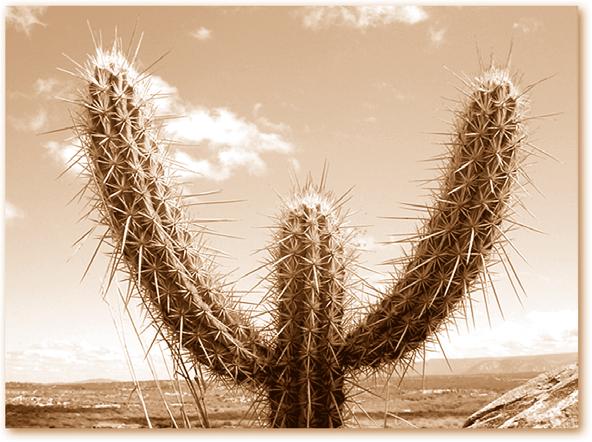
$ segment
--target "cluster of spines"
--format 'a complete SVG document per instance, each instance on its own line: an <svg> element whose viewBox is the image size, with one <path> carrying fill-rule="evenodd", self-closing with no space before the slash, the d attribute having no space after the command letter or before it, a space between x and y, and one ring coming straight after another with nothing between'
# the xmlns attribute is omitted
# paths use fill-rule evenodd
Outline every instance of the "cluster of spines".
<svg viewBox="0 0 592 442"><path fill-rule="evenodd" d="M334 427L344 424L345 381L360 370L413 359L415 355L455 313L471 302L471 290L487 284L492 253L501 251L506 237L502 221L508 217L524 143L523 118L525 97L515 89L505 70L493 67L470 84L464 109L458 113L446 168L428 218L412 241L413 247L396 282L390 286L382 300L370 307L366 317L349 329L343 319L353 256L347 245L352 235L345 235L340 201L320 187L307 182L283 208L270 251L272 294L276 297L273 315L276 332L270 343L235 306L230 306L202 239L191 230L194 225L186 216L179 191L168 174L167 160L156 134L153 108L144 83L150 78L135 71L116 43L110 51L100 50L78 73L88 84L79 103L83 108L76 118L75 125L85 159L84 169L95 196L93 203L108 231L100 241L112 243L110 282L118 269L126 273L150 316L179 354L188 352L192 361L205 365L216 375L264 390L269 410L269 425L284 427Z"/></svg>

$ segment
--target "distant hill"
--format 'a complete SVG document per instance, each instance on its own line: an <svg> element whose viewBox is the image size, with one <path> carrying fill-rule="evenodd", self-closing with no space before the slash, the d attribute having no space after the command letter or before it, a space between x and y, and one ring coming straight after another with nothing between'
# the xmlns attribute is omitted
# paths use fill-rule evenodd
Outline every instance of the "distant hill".
<svg viewBox="0 0 592 442"><path fill-rule="evenodd" d="M108 383L119 382L119 381L107 378L95 378L93 379L89 379L81 381L80 381L77 383L84 384L105 383Z"/></svg>
<svg viewBox="0 0 592 442"><path fill-rule="evenodd" d="M578 361L578 353L563 353L559 354L532 355L524 356L501 357L479 358L455 359L448 360L452 369L452 372L444 359L435 359L426 361L426 375L464 375L512 373L543 372L573 363ZM410 377L422 373L422 363L420 362L415 365L416 372L409 373Z"/></svg>
<svg viewBox="0 0 592 442"><path fill-rule="evenodd" d="M426 375L431 376L493 375L498 374L542 373L548 371L574 363L578 361L578 353L562 353L560 354L551 354L522 356L452 359L447 360L452 368L452 372L444 359L434 359L426 361ZM131 382L131 380L122 381L104 378L98 378L80 381L60 382L53 382L49 384L103 384L125 382ZM422 363L420 362L414 365L414 370L410 370L405 374L409 377L422 376ZM23 381L8 381L5 385L31 384ZM142 380L142 382L154 382L151 380Z"/></svg>

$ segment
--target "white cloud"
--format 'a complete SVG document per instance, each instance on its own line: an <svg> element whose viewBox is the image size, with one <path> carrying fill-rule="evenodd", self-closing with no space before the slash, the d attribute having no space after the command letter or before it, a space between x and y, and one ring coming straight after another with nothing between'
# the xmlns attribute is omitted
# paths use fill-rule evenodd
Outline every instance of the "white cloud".
<svg viewBox="0 0 592 442"><path fill-rule="evenodd" d="M446 28L442 28L438 29L431 27L428 32L429 32L429 37L431 42L435 47L439 47L443 44L446 33Z"/></svg>
<svg viewBox="0 0 592 442"><path fill-rule="evenodd" d="M40 78L35 81L34 85L35 93L38 95L50 95L58 89L59 82L57 79L49 77L51 78Z"/></svg>
<svg viewBox="0 0 592 442"><path fill-rule="evenodd" d="M273 122L261 114L261 111L263 107L263 103L257 102L253 107L252 115L255 119L256 123L266 129L270 130L274 132L286 133L290 132L291 128L287 124L283 123L279 123Z"/></svg>
<svg viewBox="0 0 592 442"><path fill-rule="evenodd" d="M61 79L59 79L53 77L39 78L33 83L33 93L27 93L19 91L8 91L10 98L16 99L39 100L40 97L44 100L53 100L57 97L64 97L76 95L76 83L72 81Z"/></svg>
<svg viewBox="0 0 592 442"><path fill-rule="evenodd" d="M151 75L145 84L146 88L146 94L152 98L152 103L155 107L156 113L161 115L176 114L181 114L185 111L185 107L179 98L177 88L173 86L157 75Z"/></svg>
<svg viewBox="0 0 592 442"><path fill-rule="evenodd" d="M18 208L7 200L5 200L4 209L5 207L5 220L7 221L22 218L24 217L24 214L22 210Z"/></svg>
<svg viewBox="0 0 592 442"><path fill-rule="evenodd" d="M205 145L210 153L210 157L196 160L186 152L178 150L174 158L186 168L204 177L218 181L228 179L234 171L241 167L246 168L251 175L259 175L265 172L266 164L262 158L262 154L272 152L284 154L290 153L293 149L292 145L283 138L281 134L270 132L262 132L256 125L241 118L226 109L219 109L209 110L205 108L195 108L184 118L172 120L165 130L172 138L189 143L195 143Z"/></svg>
<svg viewBox="0 0 592 442"><path fill-rule="evenodd" d="M299 172L301 169L301 165L298 159L292 157L288 159L290 166L294 172Z"/></svg>
<svg viewBox="0 0 592 442"><path fill-rule="evenodd" d="M290 127L284 123L276 123L263 116L257 118L257 123L264 128L270 130L274 132L286 133L290 131Z"/></svg>
<svg viewBox="0 0 592 442"><path fill-rule="evenodd" d="M191 36L201 41L203 41L207 40L211 38L211 30L208 29L203 26L191 32Z"/></svg>
<svg viewBox="0 0 592 442"><path fill-rule="evenodd" d="M69 170L75 173L81 172L84 168L85 157L79 157L80 153L80 145L75 142L74 143L68 142L47 141L44 145L51 157L53 157L57 162L66 167L72 166Z"/></svg>
<svg viewBox="0 0 592 442"><path fill-rule="evenodd" d="M43 101L55 101L56 96L66 97L73 94L73 83L66 81L57 79L52 77L46 78L38 78L33 84L32 93L17 92L9 92L9 96L12 98L24 99L39 105L35 113L21 117L7 116L7 120L16 130L37 133L47 130L51 117L44 105Z"/></svg>
<svg viewBox="0 0 592 442"><path fill-rule="evenodd" d="M199 145L198 155L190 155L187 147L171 146L171 157L183 167L176 173L185 177L189 174L217 181L226 180L241 168L253 175L261 175L268 168L262 156L273 153L286 155L293 152L293 146L284 136L290 129L286 124L272 122L263 116L257 117L254 122L241 117L228 109L222 108L209 109L186 102L180 97L178 89L167 82L159 76L153 75L145 85L146 94L151 96L157 115L169 115L178 116L167 121L161 132L166 139L190 145ZM51 141L44 145L52 155L63 163L68 162L79 149L76 145ZM37 81L36 91L47 91L55 88L55 82L49 81ZM76 172L82 169L79 164L71 169ZM253 112L258 112L256 104Z"/></svg>
<svg viewBox="0 0 592 442"><path fill-rule="evenodd" d="M75 94L75 86L74 82L62 79L59 79L52 77L46 78L38 78L33 85L35 97L41 97L45 99L53 100L57 96L65 97L66 96Z"/></svg>
<svg viewBox="0 0 592 442"><path fill-rule="evenodd" d="M314 7L306 8L302 20L304 27L316 30L338 25L360 29L373 28L378 26L399 23L411 25L424 21L429 17L427 13L421 6L413 6L374 5L370 6L334 6Z"/></svg>
<svg viewBox="0 0 592 442"><path fill-rule="evenodd" d="M6 351L5 356L6 371L5 376L7 380L36 382L69 382L99 378L108 378L118 380L127 380L131 378L126 362L126 356L121 346L116 345L112 347L98 346L82 340L78 341L72 341L58 340L43 340L38 343L17 351ZM151 375L143 354L133 336L128 336L128 350L137 376L141 379L152 379ZM163 362L155 357L155 367L160 378L167 378L168 374Z"/></svg>
<svg viewBox="0 0 592 442"><path fill-rule="evenodd" d="M215 169L209 160L195 160L193 157L186 153L181 151L176 151L173 158L176 163L180 164L183 168L178 171L178 176L189 176L196 174L203 177L207 177L216 181L221 181L228 178L230 174L220 169Z"/></svg>
<svg viewBox="0 0 592 442"><path fill-rule="evenodd" d="M186 117L172 120L166 127L166 131L179 140L195 143L201 143L206 142L210 147L217 148L226 146L235 147L259 152L272 151L287 153L292 150L292 146L277 133L268 133L260 131L256 124L246 121L227 109L221 108L211 110L201 107L197 107L190 110Z"/></svg>
<svg viewBox="0 0 592 442"><path fill-rule="evenodd" d="M450 329L450 341L444 333L440 338L447 357L451 358L474 357L501 356L572 352L578 351L578 310L559 310L550 312L532 311L522 316L515 316L499 323L489 329L486 318L485 323L477 324L477 328L467 333L463 321L459 321L460 334L454 327Z"/></svg>
<svg viewBox="0 0 592 442"><path fill-rule="evenodd" d="M228 179L237 168L242 167L246 167L249 173L255 175L259 175L266 170L266 165L256 153L238 149L231 149L218 152L217 161L213 161L206 159L201 159L197 160L185 152L179 151L175 152L174 160L184 168L179 170L178 175L183 176L190 176L194 174L206 178L216 181L222 181Z"/></svg>
<svg viewBox="0 0 592 442"><path fill-rule="evenodd" d="M210 109L184 102L179 96L177 90L160 78L155 77L153 81L153 89L168 92L167 96L162 98L157 105L159 112L181 115L181 117L170 120L164 129L167 138L180 142L203 147L199 152L201 158L196 159L185 150L177 148L173 155L176 161L182 164L184 168L194 172L199 176L217 181L227 180L238 169L243 168L253 175L259 175L265 172L267 167L262 155L270 153L287 154L293 152L293 145L284 138L290 127L282 123L274 123L262 116L258 116L253 123L224 108ZM260 114L261 104L257 103L253 108L254 115ZM182 170L178 172L186 175Z"/></svg>
<svg viewBox="0 0 592 442"><path fill-rule="evenodd" d="M29 117L17 118L8 115L8 119L15 129L21 131L25 131L38 132L45 128L47 124L48 120L48 112L44 109L39 109L35 114Z"/></svg>
<svg viewBox="0 0 592 442"><path fill-rule="evenodd" d="M533 33L539 30L543 27L543 22L538 19L530 17L525 17L513 23L513 29L518 30L525 34Z"/></svg>
<svg viewBox="0 0 592 442"><path fill-rule="evenodd" d="M258 102L253 106L253 116L255 117L259 117L261 109L262 109L263 105L262 103Z"/></svg>
<svg viewBox="0 0 592 442"><path fill-rule="evenodd" d="M45 127L48 120L48 116L47 112L43 109L40 109L29 121L29 128L33 131L37 132L44 128Z"/></svg>
<svg viewBox="0 0 592 442"><path fill-rule="evenodd" d="M47 25L41 21L40 18L44 13L47 8L43 7L13 6L7 8L6 19L7 23L13 26L17 31L24 32L28 37L31 34L33 27L37 25L45 27Z"/></svg>

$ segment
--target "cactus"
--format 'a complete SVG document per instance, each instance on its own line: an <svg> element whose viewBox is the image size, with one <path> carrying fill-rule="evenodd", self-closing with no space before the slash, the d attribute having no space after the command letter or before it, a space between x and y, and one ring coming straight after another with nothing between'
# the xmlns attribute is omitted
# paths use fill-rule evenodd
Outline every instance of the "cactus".
<svg viewBox="0 0 592 442"><path fill-rule="evenodd" d="M525 141L523 125L526 99L514 86L507 70L492 66L469 83L462 110L456 113L456 127L448 144L447 160L433 204L412 242L412 251L402 264L402 272L361 320L347 324L344 315L355 256L351 243L351 231L345 228L341 208L344 202L324 189L324 178L319 186L307 181L283 206L269 251L274 333L270 335L255 327L247 315L229 303L223 280L217 275L212 257L205 253L203 237L192 230L199 221L189 219L183 208L183 194L169 173L165 149L158 137L151 97L146 88L147 75L136 71L116 42L110 50L99 49L77 73L86 80L74 126L83 148L84 165L101 225L108 227L101 242L111 242L112 278L117 270L126 273L149 314L168 339L217 376L264 393L269 409L269 425L275 427L339 427L345 423L345 381L359 371L379 369L387 364L411 364L416 354L455 314L467 310L471 292L491 279L488 270L494 256L505 258L506 230Z"/></svg>
<svg viewBox="0 0 592 442"><path fill-rule="evenodd" d="M347 270L354 258L353 251L347 247L347 238L343 231L343 222L338 203L329 193L324 191L322 182L317 188L309 181L287 204L279 218L279 223L270 250L270 262L273 273L272 293L276 294L276 307L273 311L277 333L273 346L274 350L272 376L269 388L269 401L274 414L271 424L283 427L340 427L342 420L344 369L338 356L339 348L344 345L343 326L344 302L349 275Z"/></svg>

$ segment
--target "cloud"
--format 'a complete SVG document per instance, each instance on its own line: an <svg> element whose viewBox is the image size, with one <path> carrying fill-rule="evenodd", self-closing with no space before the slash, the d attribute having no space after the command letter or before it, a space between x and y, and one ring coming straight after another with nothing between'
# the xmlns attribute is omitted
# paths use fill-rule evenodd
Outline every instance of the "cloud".
<svg viewBox="0 0 592 442"><path fill-rule="evenodd" d="M38 95L48 95L52 93L56 88L58 84L58 80L54 78L40 78L35 81L34 86L35 93Z"/></svg>
<svg viewBox="0 0 592 442"><path fill-rule="evenodd" d="M274 153L287 154L293 152L293 146L278 132L263 132L256 124L241 118L227 109L221 108L211 110L201 107L191 109L186 117L173 120L166 126L166 133L175 140L204 146L209 157L196 160L186 152L178 150L174 159L188 169L195 172L203 177L219 181L227 179L239 168L246 168L251 175L260 175L266 171L266 164L261 157L265 153Z"/></svg>
<svg viewBox="0 0 592 442"><path fill-rule="evenodd" d="M286 124L281 122L277 123L273 122L267 118L262 116L256 120L259 125L274 132L286 133L290 131L290 127Z"/></svg>
<svg viewBox="0 0 592 442"><path fill-rule="evenodd" d="M18 31L23 32L29 37L35 25L44 26L48 26L39 19L44 13L47 8L43 7L13 6L7 8L6 22L11 25Z"/></svg>
<svg viewBox="0 0 592 442"><path fill-rule="evenodd" d="M37 382L69 382L100 378L108 378L118 380L130 380L130 374L126 362L126 356L121 346L102 346L83 341L57 340L43 340L26 348L5 352L6 380ZM152 379L151 375L143 354L135 342L136 337L128 336L128 350L137 376L141 379ZM156 371L161 378L169 378L163 362L155 358Z"/></svg>
<svg viewBox="0 0 592 442"><path fill-rule="evenodd" d="M254 117L258 117L263 106L263 104L259 102L258 102L254 104L253 109L253 115Z"/></svg>
<svg viewBox="0 0 592 442"><path fill-rule="evenodd" d="M359 29L373 28L379 26L400 23L409 25L413 25L426 20L428 16L427 12L420 6L392 6L374 5L372 6L335 6L313 7L305 8L305 12L302 18L302 23L305 28L316 30L327 28L333 26L344 26Z"/></svg>
<svg viewBox="0 0 592 442"><path fill-rule="evenodd" d="M40 99L54 102L56 97L71 97L76 94L76 83L69 81L50 77L48 78L39 78L33 83L32 90L28 90L27 92L17 91L7 91L7 96L11 99L22 99L38 103Z"/></svg>
<svg viewBox="0 0 592 442"><path fill-rule="evenodd" d="M77 141L73 142L64 142L48 141L43 145L51 157L61 165L65 165L65 167L70 167L69 170L75 173L79 173L84 169L85 157L80 157L80 146Z"/></svg>
<svg viewBox="0 0 592 442"><path fill-rule="evenodd" d="M436 47L440 47L444 42L445 37L446 33L446 28L442 28L438 29L431 27L430 26L429 32L428 30L429 34L430 42Z"/></svg>
<svg viewBox="0 0 592 442"><path fill-rule="evenodd" d="M298 159L294 158L295 157L290 157L288 160L290 166L294 172L299 172L301 169L301 165Z"/></svg>
<svg viewBox="0 0 592 442"><path fill-rule="evenodd" d="M282 138L280 134L271 132L267 133L260 130L256 124L246 121L227 109L219 108L211 110L203 107L191 108L186 117L172 120L166 127L166 131L178 140L196 143L206 143L214 149L226 146L233 147L241 147L245 149L259 152L272 151L287 153L291 151L291 145Z"/></svg>
<svg viewBox="0 0 592 442"><path fill-rule="evenodd" d="M178 173L181 176L190 176L194 174L206 178L216 181L222 181L228 179L238 167L243 167L247 168L248 172L253 175L261 175L266 169L266 165L257 153L235 148L219 151L217 157L217 161L213 161L206 159L201 159L197 160L188 154L182 151L175 152L174 159L178 164L182 166Z"/></svg>
<svg viewBox="0 0 592 442"><path fill-rule="evenodd" d="M258 116L254 121L250 121L225 108L208 108L187 102L180 97L178 89L157 75L153 75L144 85L145 92L152 100L157 115L173 115L178 117L168 120L161 130L163 138L177 142L170 150L171 157L181 166L176 175L200 177L220 182L227 179L240 169L246 169L250 175L262 175L268 168L263 156L273 153L285 155L293 152L293 145L285 138L290 128L282 123L275 123L262 116ZM79 149L75 144L50 141L44 145L49 153L63 164L70 160ZM36 89L40 94L57 88L56 83L50 80L36 82ZM190 147L177 145L182 144L199 146L198 150L199 158L189 153ZM82 170L82 165L76 165L71 169L76 172Z"/></svg>
<svg viewBox="0 0 592 442"><path fill-rule="evenodd" d="M33 85L35 97L41 97L45 99L53 99L57 96L65 96L75 94L75 88L73 82L52 77L46 78L38 78Z"/></svg>
<svg viewBox="0 0 592 442"><path fill-rule="evenodd" d="M7 116L7 120L16 130L23 131L39 132L47 128L51 116L44 107L43 101L55 101L56 96L66 97L73 94L73 83L66 81L57 79L52 77L46 78L38 78L32 85L33 93L26 93L16 92L12 93L12 98L20 98L28 100L39 106L34 114L23 117L19 117Z"/></svg>
<svg viewBox="0 0 592 442"><path fill-rule="evenodd" d="M7 221L22 218L24 217L24 214L22 210L18 208L7 200L5 200L5 220Z"/></svg>
<svg viewBox="0 0 592 442"><path fill-rule="evenodd" d="M157 75L152 75L145 84L146 88L146 94L152 98L152 103L154 106L157 114L162 115L177 114L181 114L186 110L186 106L182 102L179 97L177 88L173 86Z"/></svg>
<svg viewBox="0 0 592 442"><path fill-rule="evenodd" d="M291 128L287 124L283 123L279 123L273 122L261 114L261 111L263 107L263 104L258 102L253 107L252 113L256 123L266 129L268 129L274 132L287 133L291 131Z"/></svg>
<svg viewBox="0 0 592 442"><path fill-rule="evenodd" d="M539 30L543 28L543 22L535 18L530 17L526 17L519 20L512 25L513 29L518 30L525 34L537 32Z"/></svg>
<svg viewBox="0 0 592 442"><path fill-rule="evenodd" d="M459 321L460 334L454 327L450 330L451 340L446 339L446 334L440 336L446 355L451 358L470 357L503 356L571 352L576 352L578 348L578 310L559 310L550 312L544 311L533 311L521 316L510 318L490 328L486 324L466 333L466 328Z"/></svg>
<svg viewBox="0 0 592 442"><path fill-rule="evenodd" d="M209 160L197 160L187 153L180 151L176 151L173 157L174 161L183 167L178 171L178 175L183 176L190 176L195 174L215 180L220 181L227 179L230 175L230 171L225 171L221 169L216 169Z"/></svg>
<svg viewBox="0 0 592 442"><path fill-rule="evenodd" d="M203 41L211 39L211 30L208 29L203 26L193 31L190 35L198 40Z"/></svg>
<svg viewBox="0 0 592 442"><path fill-rule="evenodd" d="M39 109L34 115L28 117L16 118L8 115L8 119L14 128L20 131L38 132L45 128L47 124L48 120L48 112L44 109Z"/></svg>
<svg viewBox="0 0 592 442"><path fill-rule="evenodd" d="M244 168L250 175L261 175L268 169L262 155L273 153L288 154L293 152L293 146L285 137L291 128L283 123L274 123L260 114L261 104L255 104L253 111L256 121L250 121L225 108L217 108L211 109L185 102L180 96L177 89L158 76L153 76L149 89L151 94L157 94L155 101L158 113L180 115L181 117L170 120L163 129L165 136L178 142L200 146L200 158L196 159L184 148L176 147L172 153L174 159L184 167L178 173L185 175L191 171L203 178L221 181L228 179L239 169Z"/></svg>

